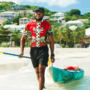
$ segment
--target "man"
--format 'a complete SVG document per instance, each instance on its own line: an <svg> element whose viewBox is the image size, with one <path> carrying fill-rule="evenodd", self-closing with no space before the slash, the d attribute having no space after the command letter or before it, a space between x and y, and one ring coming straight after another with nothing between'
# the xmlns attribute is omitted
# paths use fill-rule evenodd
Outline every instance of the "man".
<svg viewBox="0 0 90 90"><path fill-rule="evenodd" d="M50 46L51 52L51 62L53 63L55 62L54 55L54 46L53 33L51 29L51 26L49 22L45 20L43 20L44 14L44 9L41 7L37 7L34 12L35 20L32 21L27 24L23 35L21 39L20 44L21 51L20 58L24 57L23 56L25 42L28 34L28 31L32 32L31 33L31 52L30 50L31 59L33 66L36 72L37 78L39 82L39 90L43 90L44 86L45 78L44 74L45 76L45 69L47 65L48 59L48 55L49 57L48 52L48 48L46 42L46 38L47 34L48 34Z"/></svg>

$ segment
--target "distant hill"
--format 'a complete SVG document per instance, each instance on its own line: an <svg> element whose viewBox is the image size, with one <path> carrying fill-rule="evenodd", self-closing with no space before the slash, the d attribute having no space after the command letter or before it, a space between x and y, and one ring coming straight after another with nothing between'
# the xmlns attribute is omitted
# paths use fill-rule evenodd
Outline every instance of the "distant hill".
<svg viewBox="0 0 90 90"><path fill-rule="evenodd" d="M29 9L34 11L36 7L37 8L39 6L34 6L26 5L22 5L26 10L30 10ZM51 11L48 9L43 7L45 10L45 15L52 15L56 13L56 11Z"/></svg>
<svg viewBox="0 0 90 90"><path fill-rule="evenodd" d="M10 9L10 5L16 4L13 2L7 2L3 1L1 2L0 0L0 10L6 10Z"/></svg>
<svg viewBox="0 0 90 90"><path fill-rule="evenodd" d="M3 1L1 2L0 0L0 10L3 11L1 10L6 10L6 11L10 9L10 5L16 4L17 5L19 4L17 4L13 2L7 2ZM37 6L25 5L20 5L22 6L26 9L24 10L33 10L34 11L36 7L39 7ZM57 13L55 11L51 11L48 9L43 7L45 10L45 15L51 15Z"/></svg>

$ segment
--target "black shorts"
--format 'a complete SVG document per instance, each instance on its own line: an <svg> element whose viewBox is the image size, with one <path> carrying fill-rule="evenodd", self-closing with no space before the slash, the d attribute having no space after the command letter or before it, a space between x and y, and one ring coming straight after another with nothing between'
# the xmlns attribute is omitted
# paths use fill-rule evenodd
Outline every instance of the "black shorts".
<svg viewBox="0 0 90 90"><path fill-rule="evenodd" d="M48 50L48 46L46 45L47 46L37 47L31 47L30 53L31 57L31 60L34 68L38 67L39 63L40 64L47 66L49 65L47 65L48 61L48 56L49 58Z"/></svg>

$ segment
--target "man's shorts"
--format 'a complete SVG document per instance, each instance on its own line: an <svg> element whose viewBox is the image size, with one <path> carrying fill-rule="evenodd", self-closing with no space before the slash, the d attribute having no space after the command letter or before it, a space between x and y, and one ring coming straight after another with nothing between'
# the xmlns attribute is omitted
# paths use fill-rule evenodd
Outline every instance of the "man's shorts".
<svg viewBox="0 0 90 90"><path fill-rule="evenodd" d="M38 67L39 63L40 64L47 66L49 65L47 65L48 61L48 56L49 58L48 50L48 46L46 45L47 46L37 47L31 47L30 53L31 57L31 60L34 68Z"/></svg>

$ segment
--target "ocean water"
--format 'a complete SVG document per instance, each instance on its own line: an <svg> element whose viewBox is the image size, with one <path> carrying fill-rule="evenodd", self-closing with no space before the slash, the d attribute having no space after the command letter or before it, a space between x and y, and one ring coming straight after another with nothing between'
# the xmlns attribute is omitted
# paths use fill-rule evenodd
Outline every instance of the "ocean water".
<svg viewBox="0 0 90 90"><path fill-rule="evenodd" d="M0 64L1 68L0 66L0 90L39 90L38 87L39 89L38 84L39 86L35 71L33 67L31 62L27 63L29 64L24 63L20 64L22 63L15 63L7 64L9 63L5 64ZM77 65L85 71L85 73L84 78L80 79L81 80L76 80L72 81L62 84L54 82L53 81L52 77L49 76L48 78L45 73L45 83L46 88L42 90L90 90L90 57L81 58L77 58L73 57L74 58L70 58L64 57L66 58L60 58L60 60L56 60L54 64L52 65L55 67L60 68L64 68L65 66L74 65L74 66ZM46 71L47 71L48 68L46 68ZM44 72L46 73L48 72Z"/></svg>

